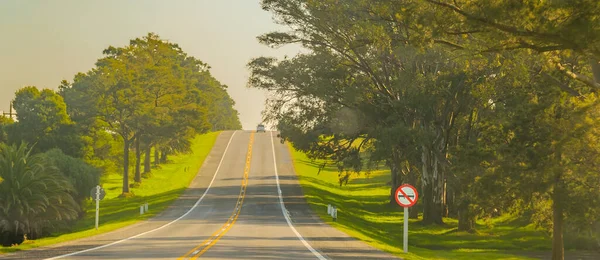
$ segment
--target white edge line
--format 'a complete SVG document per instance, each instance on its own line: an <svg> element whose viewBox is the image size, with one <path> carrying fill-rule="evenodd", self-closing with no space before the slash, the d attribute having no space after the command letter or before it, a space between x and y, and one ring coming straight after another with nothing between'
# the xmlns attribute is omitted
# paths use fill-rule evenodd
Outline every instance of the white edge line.
<svg viewBox="0 0 600 260"><path fill-rule="evenodd" d="M120 240L104 245L88 249L67 254L45 259L46 260L50 260L62 258L92 251L104 248L124 242L150 233L164 228L180 220L192 212L199 204L203 199L210 189L215 179L224 160L226 154L235 134L238 132L234 130L234 132L230 138L228 143L224 151L221 159L218 165L214 175L211 181L203 194L196 202L188 211L178 218L166 224L155 229L151 230Z"/></svg>
<svg viewBox="0 0 600 260"><path fill-rule="evenodd" d="M279 200L282 212L282 214L285 218L288 225L292 230L300 241L304 244L304 246L314 254L318 259L323 260L328 260L311 246L294 227L289 216L286 213L287 209L285 207L284 202L282 196L280 185L278 174L276 159L274 143L273 138L273 134L272 136L273 131L270 132L273 160L276 182L278 188L278 192Z"/></svg>

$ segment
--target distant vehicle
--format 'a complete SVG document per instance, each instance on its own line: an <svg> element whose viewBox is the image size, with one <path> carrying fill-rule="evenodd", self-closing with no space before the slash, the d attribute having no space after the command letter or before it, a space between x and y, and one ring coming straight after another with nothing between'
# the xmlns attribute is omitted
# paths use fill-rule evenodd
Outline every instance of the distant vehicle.
<svg viewBox="0 0 600 260"><path fill-rule="evenodd" d="M257 132L266 132L265 127L263 124L259 124L257 127Z"/></svg>

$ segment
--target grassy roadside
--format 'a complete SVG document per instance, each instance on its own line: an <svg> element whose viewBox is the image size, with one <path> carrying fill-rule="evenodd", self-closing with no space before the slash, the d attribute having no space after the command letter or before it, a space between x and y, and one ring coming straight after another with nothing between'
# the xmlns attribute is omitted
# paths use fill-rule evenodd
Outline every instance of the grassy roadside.
<svg viewBox="0 0 600 260"><path fill-rule="evenodd" d="M327 223L358 239L362 240L374 247L391 253L408 260L417 259L467 259L471 260L484 259L533 259L510 254L514 252L536 250L549 250L551 244L549 238L531 226L524 226L516 224L515 220L508 217L499 218L487 223L478 222L476 235L456 231L457 221L453 219L445 219L447 226L422 227L415 219L409 222L409 254L402 252L402 224L403 216L402 209L387 203L388 188L385 184L389 179L387 171L378 171L352 179L347 186L339 187L337 169L332 167L324 169L318 175L318 164L313 163L301 152L296 151L290 147L295 169L306 198L312 209ZM327 212L327 204L337 205L338 209L338 220L333 222Z"/></svg>
<svg viewBox="0 0 600 260"><path fill-rule="evenodd" d="M164 210L184 192L202 165L214 144L220 132L213 132L197 136L192 143L192 153L173 156L169 157L170 163L161 165L159 169L153 169L151 178L143 180L140 187L131 189L135 197L123 199L118 198L122 187L121 174L112 174L103 179L102 187L106 190L107 196L100 202L100 221L99 230L94 230L95 220L95 204L91 200L86 207L86 216L77 223L72 232L44 238L37 240L29 240L16 247L0 247L0 254L55 244L109 232L152 217ZM147 202L149 206L149 214L139 215L139 206Z"/></svg>

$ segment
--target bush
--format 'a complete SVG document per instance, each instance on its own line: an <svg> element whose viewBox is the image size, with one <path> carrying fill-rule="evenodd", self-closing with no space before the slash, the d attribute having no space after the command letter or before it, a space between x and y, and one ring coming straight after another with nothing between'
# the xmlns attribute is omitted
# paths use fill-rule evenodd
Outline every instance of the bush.
<svg viewBox="0 0 600 260"><path fill-rule="evenodd" d="M6 143L8 140L8 138L6 130L9 127L7 126L13 123L13 120L9 118L2 115L0 115L0 143Z"/></svg>
<svg viewBox="0 0 600 260"><path fill-rule="evenodd" d="M18 147L0 144L0 177L4 180L0 184L0 244L9 245L21 243L25 235L32 240L52 232L76 219L81 208L71 195L74 191L72 184L43 155L31 155L31 150L24 144Z"/></svg>
<svg viewBox="0 0 600 260"><path fill-rule="evenodd" d="M52 149L43 154L48 160L53 165L69 180L75 189L72 195L75 200L81 203L90 197L90 190L98 184L100 179L101 171L80 159L69 156L65 154L59 149Z"/></svg>

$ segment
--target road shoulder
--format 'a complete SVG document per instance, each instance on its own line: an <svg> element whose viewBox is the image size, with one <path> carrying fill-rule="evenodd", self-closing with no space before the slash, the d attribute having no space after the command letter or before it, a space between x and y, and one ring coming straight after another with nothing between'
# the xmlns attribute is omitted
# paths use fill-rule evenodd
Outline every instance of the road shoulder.
<svg viewBox="0 0 600 260"><path fill-rule="evenodd" d="M329 259L399 259L393 255L375 248L362 241L358 240L339 230L323 222L312 210L306 200L294 169L292 158L289 150L286 144L281 144L274 134L275 149L280 182L285 205L296 229L310 244L314 248Z"/></svg>

